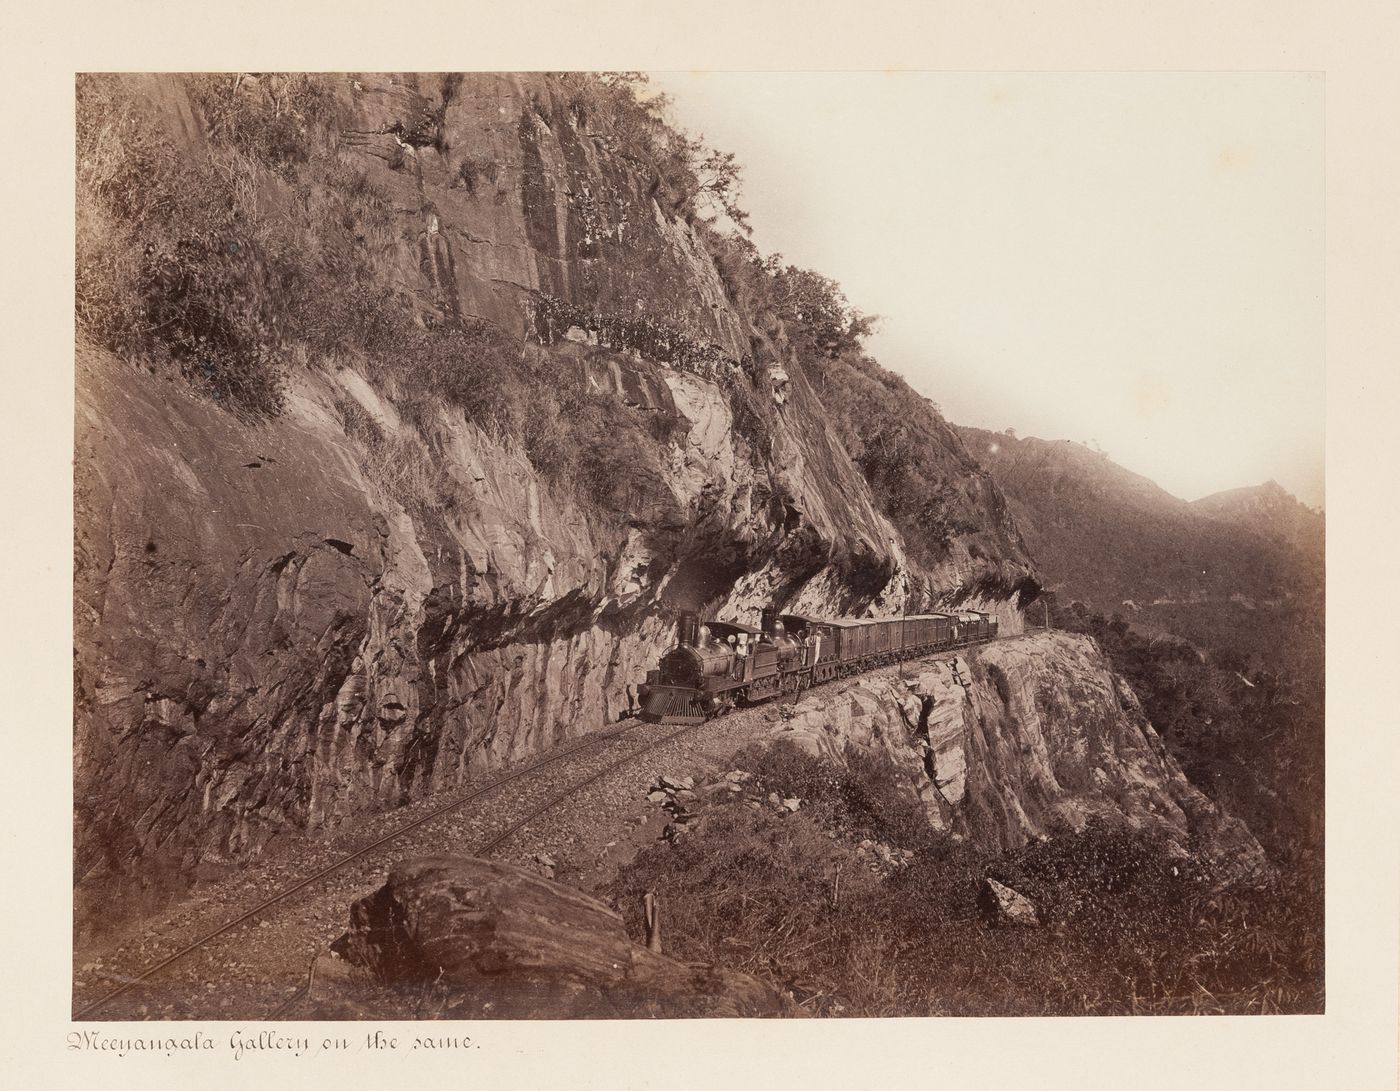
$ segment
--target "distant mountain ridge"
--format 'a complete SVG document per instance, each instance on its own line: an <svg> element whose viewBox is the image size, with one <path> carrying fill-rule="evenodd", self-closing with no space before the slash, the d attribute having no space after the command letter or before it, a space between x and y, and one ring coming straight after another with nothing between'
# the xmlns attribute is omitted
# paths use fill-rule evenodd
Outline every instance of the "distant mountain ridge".
<svg viewBox="0 0 1400 1091"><path fill-rule="evenodd" d="M1271 479L1261 485L1244 487L1218 492L1194 501L1192 507L1211 516L1245 527L1271 540L1285 543L1311 557L1322 558L1325 545L1325 516L1319 511L1305 505L1275 481Z"/></svg>
<svg viewBox="0 0 1400 1091"><path fill-rule="evenodd" d="M1056 590L1063 605L1077 600L1105 615L1121 614L1144 628L1177 634L1206 646L1267 653L1282 646L1288 626L1322 624L1324 516L1302 504L1275 482L1223 492L1191 502L1175 497L1145 477L1119 466L1103 454L1071 441L1052 441L956 426L966 446L1002 489L1047 586Z"/></svg>

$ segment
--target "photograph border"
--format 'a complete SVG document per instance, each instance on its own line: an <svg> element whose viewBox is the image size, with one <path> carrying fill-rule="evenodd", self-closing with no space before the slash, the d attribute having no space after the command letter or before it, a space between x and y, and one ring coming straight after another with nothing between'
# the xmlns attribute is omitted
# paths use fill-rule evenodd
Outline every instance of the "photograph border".
<svg viewBox="0 0 1400 1091"><path fill-rule="evenodd" d="M889 1086L891 1080L954 1085L976 1078L1035 1086L1114 1086L1128 1076L1137 1087L1394 1087L1397 992L1397 747L1393 709L1382 689L1395 646L1374 584L1396 535L1393 495L1396 316L1392 301L1400 230L1396 209L1400 84L1388 45L1399 37L1396 16L1362 4L1187 3L1152 9L1079 3L926 5L773 4L756 13L730 0L705 6L626 4L604 16L577 5L539 3L525 21L509 9L377 8L361 4L247 5L172 23L168 7L144 2L107 10L78 5L20 12L11 33L18 101L6 105L17 148L7 180L12 260L4 271L11 307L6 358L15 382L5 434L8 502L20 517L10 536L15 609L5 659L18 752L11 763L8 828L21 836L10 866L28 889L9 903L12 971L4 1046L8 1068L27 1086L88 1086L107 1081L225 1086L282 1076L320 1084L407 1074L505 1086L653 1087L697 1077L738 1086ZM272 1057L235 1063L198 1056L113 1057L69 1050L72 638L72 78L77 71L690 69L918 69L1022 71L1307 70L1326 74L1328 468L1327 1015L1286 1017L868 1020L851 1021L473 1024L471 1055L413 1063L402 1056L307 1063Z"/></svg>

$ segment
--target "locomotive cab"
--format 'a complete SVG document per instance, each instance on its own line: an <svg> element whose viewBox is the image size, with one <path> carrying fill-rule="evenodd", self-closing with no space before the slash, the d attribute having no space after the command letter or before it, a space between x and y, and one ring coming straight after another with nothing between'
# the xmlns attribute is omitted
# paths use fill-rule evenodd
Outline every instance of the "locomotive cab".
<svg viewBox="0 0 1400 1091"><path fill-rule="evenodd" d="M729 644L729 666L731 677L737 682L746 682L769 675L777 669L778 651L769 633L742 624L725 622L711 622L710 626L720 641Z"/></svg>

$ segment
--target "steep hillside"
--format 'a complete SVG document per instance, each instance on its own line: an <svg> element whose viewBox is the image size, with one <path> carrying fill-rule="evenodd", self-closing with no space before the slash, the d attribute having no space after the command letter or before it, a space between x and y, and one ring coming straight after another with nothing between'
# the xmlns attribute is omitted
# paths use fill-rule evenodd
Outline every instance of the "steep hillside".
<svg viewBox="0 0 1400 1091"><path fill-rule="evenodd" d="M1187 778L1098 644L1084 635L1037 632L827 686L791 705L766 708L748 746L719 767L696 768L694 780L661 777L658 810L672 821L663 840L651 839L605 887L637 938L644 934L643 897L652 893L664 908L667 951L684 960L754 975L787 992L810 1014L859 1016L1135 1014L1318 1012L1323 1004L1321 897L1295 870L1272 867L1250 830Z"/></svg>
<svg viewBox="0 0 1400 1091"><path fill-rule="evenodd" d="M1271 480L1262 485L1229 490L1213 494L1193 502L1193 508L1226 522L1245 527L1264 539L1289 546L1310 559L1321 561L1324 554L1325 536L1325 522L1322 514L1300 502L1275 481Z"/></svg>
<svg viewBox="0 0 1400 1091"><path fill-rule="evenodd" d="M991 852L1019 849L1033 839L1082 829L1093 817L1159 833L1183 852L1188 844L1216 860L1221 871L1238 876L1266 868L1262 851L1244 824L1219 812L1185 777L1170 757L1131 689L1115 676L1100 650L1085 636L1049 631L971 649L964 656L923 664L902 679L874 676L847 684L838 696L815 695L800 702L768 736L773 742L787 740L837 766L851 753L875 753L903 774L902 790L919 798L930 824Z"/></svg>
<svg viewBox="0 0 1400 1091"><path fill-rule="evenodd" d="M1271 934L1292 930L1274 950L1291 956L1317 942L1317 922L1289 915L1262 851L1243 824L1216 809L1183 775L1091 639L1063 633L1032 633L944 658L879 670L807 694L792 705L766 706L728 716L730 745L686 739L677 752L627 771L570 819L549 824L544 861L531 842L514 849L524 868L472 859L410 860L395 866L383 887L349 907L348 930L316 964L317 1018L413 1018L429 990L436 1010L481 1018L595 1017L636 1011L638 982L653 994L641 1014L797 1014L877 1016L1247 1011L1265 995L1282 1011L1319 1010L1321 967L1303 960L1264 982L1240 968L1231 927L1242 917ZM990 880L1012 884L1031 916L1028 927L985 927L977 896ZM660 937L689 972L647 973L640 944ZM563 860L590 871L585 889L610 900L610 907L550 881Z"/></svg>
<svg viewBox="0 0 1400 1091"><path fill-rule="evenodd" d="M1323 589L1322 520L1275 484L1224 493L1188 504L1098 453L1070 441L1047 441L959 426L959 434L1004 492L1033 556L1064 606L1074 599L1105 615L1118 615L1147 631L1171 632L1208 647L1262 657L1274 666L1293 661L1293 653L1309 648L1313 666L1319 666Z"/></svg>
<svg viewBox="0 0 1400 1091"><path fill-rule="evenodd" d="M930 406L888 428L915 429L922 487L944 489L956 518L925 527L891 521L895 504L832 421L841 415L768 288L736 277L731 247L707 221L704 201L725 191L698 146L670 130L620 82L595 77L470 75L83 77L78 87L75 842L79 903L140 884L163 888L213 864L247 858L284 829L316 829L441 788L614 718L684 607L749 618L767 601L816 611L889 613L952 601L994 610L1011 633L1037 584L1001 495Z"/></svg>

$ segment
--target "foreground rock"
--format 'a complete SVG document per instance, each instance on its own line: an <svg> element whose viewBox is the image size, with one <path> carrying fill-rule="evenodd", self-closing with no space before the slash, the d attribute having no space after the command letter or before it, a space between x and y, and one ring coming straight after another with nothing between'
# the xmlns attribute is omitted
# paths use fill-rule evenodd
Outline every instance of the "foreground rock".
<svg viewBox="0 0 1400 1091"><path fill-rule="evenodd" d="M1037 927L1040 923L1039 915L1030 899L992 878L985 878L978 896L978 907L987 923L995 927L1017 926L1026 927Z"/></svg>
<svg viewBox="0 0 1400 1091"><path fill-rule="evenodd" d="M650 951L628 938L621 918L601 901L512 865L467 856L412 859L395 866L383 888L352 906L350 931L335 944L337 958L325 957L318 965L319 989L313 989L313 1002L321 1017L563 1018L754 1017L790 1014L790 1004L769 986L747 975L703 965L689 965Z"/></svg>

